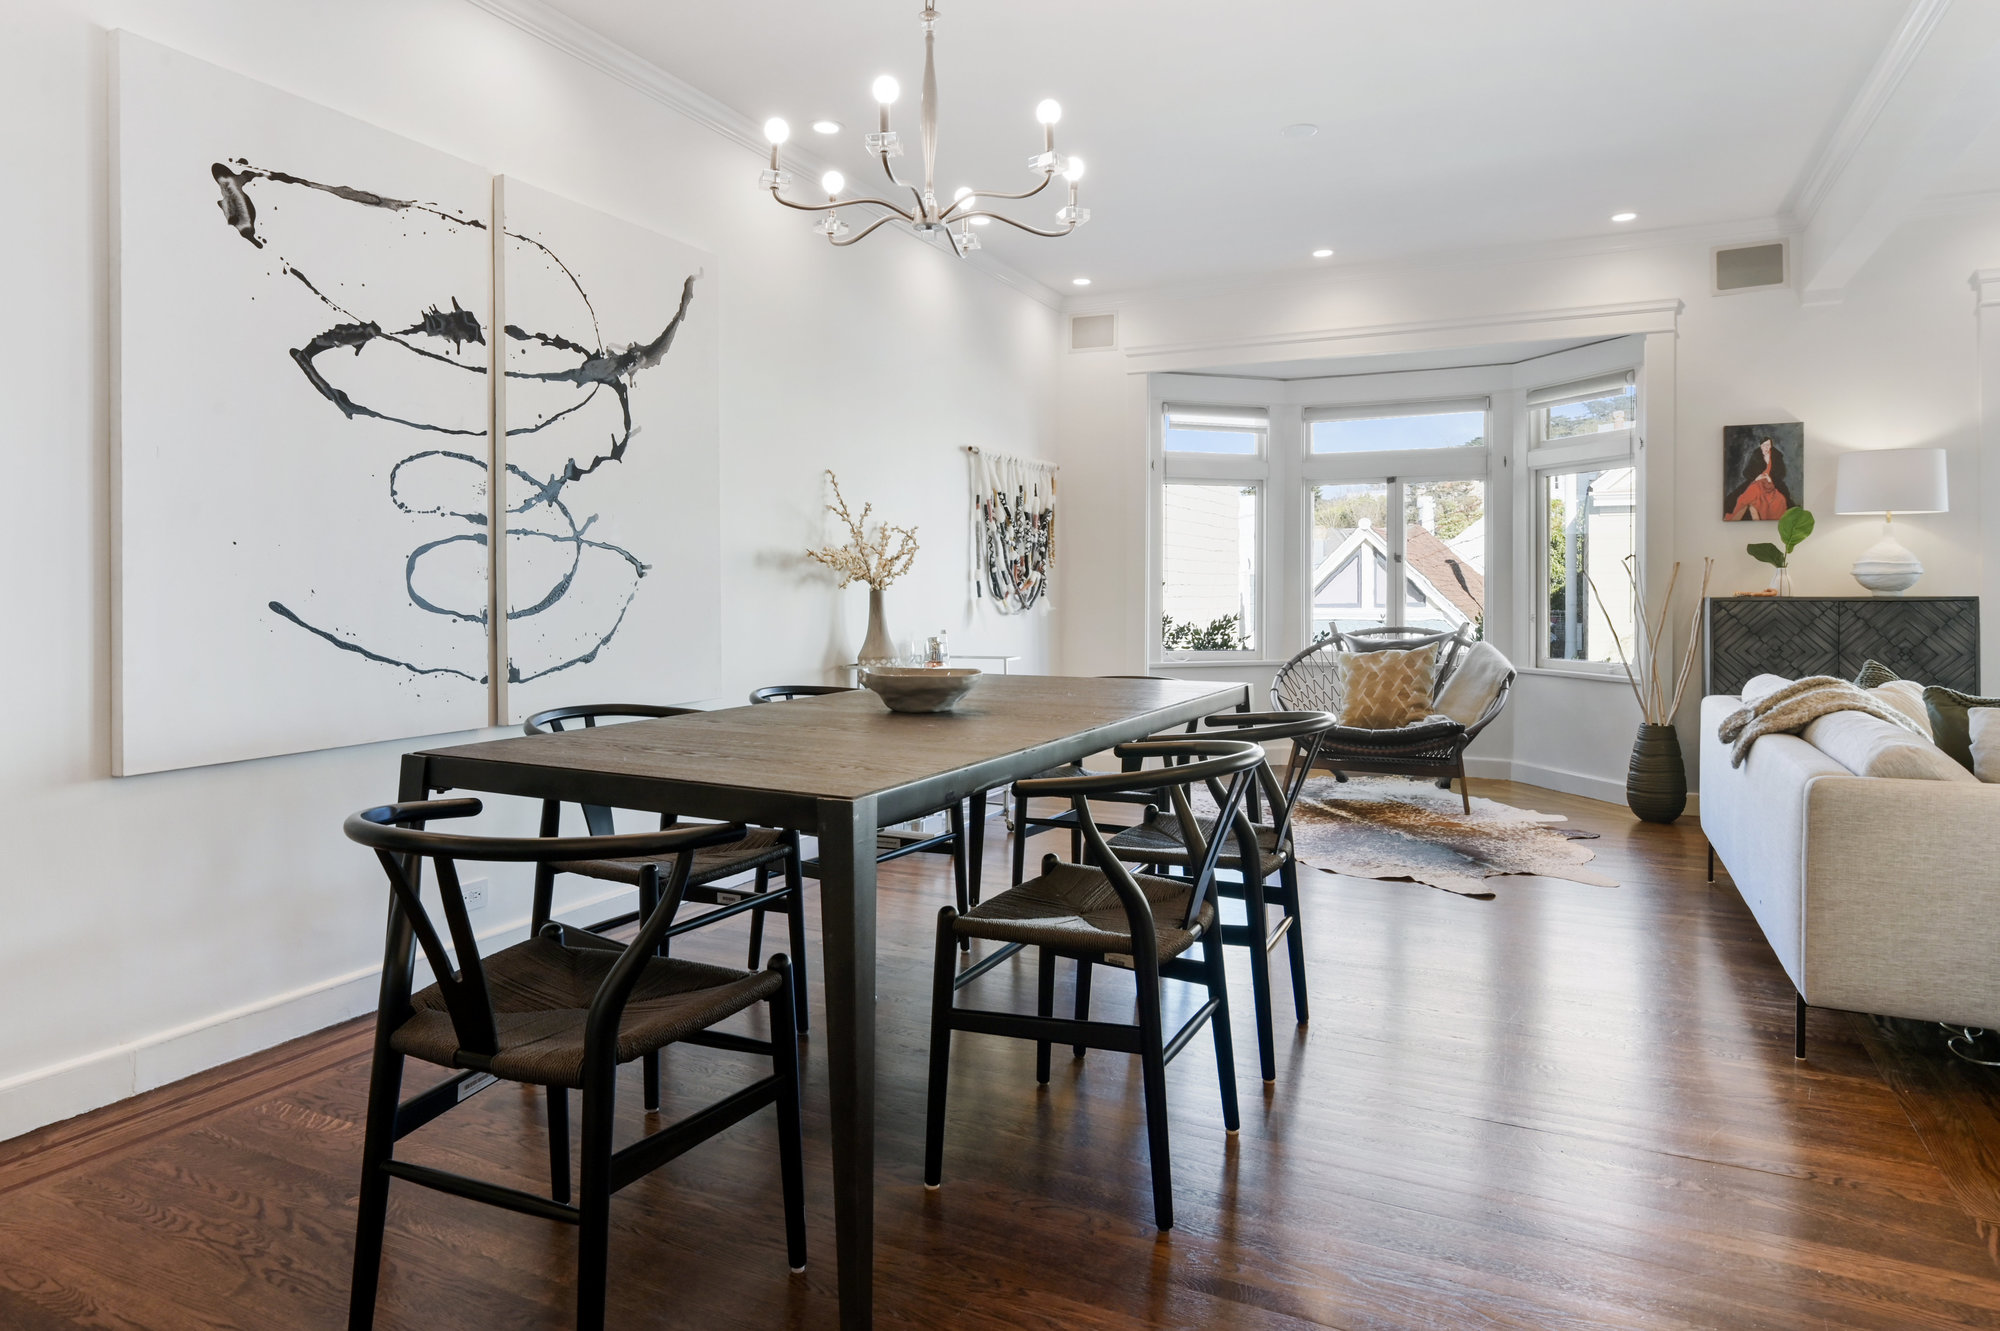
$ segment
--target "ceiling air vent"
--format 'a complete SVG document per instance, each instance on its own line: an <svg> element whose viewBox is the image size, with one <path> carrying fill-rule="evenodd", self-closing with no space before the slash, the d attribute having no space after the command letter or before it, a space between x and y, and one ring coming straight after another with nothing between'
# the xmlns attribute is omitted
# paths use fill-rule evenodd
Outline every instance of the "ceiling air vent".
<svg viewBox="0 0 2000 1331"><path fill-rule="evenodd" d="M1786 245L1782 240L1761 244L1715 249L1714 254L1714 289L1717 294L1746 290L1784 286L1787 280Z"/></svg>
<svg viewBox="0 0 2000 1331"><path fill-rule="evenodd" d="M1073 316L1070 321L1070 350L1075 351L1113 348L1116 340L1115 313L1095 314Z"/></svg>

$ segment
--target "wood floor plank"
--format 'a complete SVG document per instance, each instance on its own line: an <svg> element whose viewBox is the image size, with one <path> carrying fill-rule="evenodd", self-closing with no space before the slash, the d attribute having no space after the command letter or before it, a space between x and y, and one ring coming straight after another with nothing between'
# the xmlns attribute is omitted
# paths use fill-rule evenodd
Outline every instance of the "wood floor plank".
<svg viewBox="0 0 2000 1331"><path fill-rule="evenodd" d="M1812 1059L1790 1059L1791 989L1730 885L1706 885L1699 827L1640 825L1621 809L1543 790L1480 782L1480 794L1572 818L1620 888L1526 878L1494 879L1495 900L1472 901L1414 886L1307 875L1306 916L1314 1023L1294 1026L1283 954L1275 961L1279 1081L1258 1084L1246 958L1230 957L1243 1132L1226 1135L1206 1040L1168 1068L1178 1227L1153 1230L1136 1064L1122 1055L1058 1056L1050 1086L1036 1086L1030 1045L961 1035L954 1048L943 1190L920 1187L932 921L950 892L947 862L921 855L881 869L878 1324L886 1328L1385 1330L2000 1327L2000 1224L1948 1180L1904 1108L1909 1095L2000 1095L2000 1075L1930 1066L1914 1048L1886 1081L1865 1023L1814 1012ZM0 1147L0 1326L9 1331L257 1331L342 1325L367 1074L368 1023L356 1021ZM835 1320L825 1063L815 1035L804 1042L810 1270L787 1273L769 1116L754 1117L622 1193L613 1204L613 1326L824 1328ZM393 1191L381 1310L382 1331L536 1331L569 1325L573 1231L400 1185ZM543 1099L506 1085L485 1092L405 1142L410 1157L522 1187L546 1188ZM667 1116L754 1078L753 1062L719 1050L671 1050ZM1022 956L967 991L983 1006L1031 1005L1035 966ZM2000 1160L2000 1120L1962 1116L1947 1150L1982 1168ZM741 932L723 928L676 945L689 957L740 964ZM1129 980L1100 975L1096 1014L1130 1017ZM623 1080L620 1139L645 1128L635 1077ZM1009 856L988 844L989 891L999 890Z"/></svg>

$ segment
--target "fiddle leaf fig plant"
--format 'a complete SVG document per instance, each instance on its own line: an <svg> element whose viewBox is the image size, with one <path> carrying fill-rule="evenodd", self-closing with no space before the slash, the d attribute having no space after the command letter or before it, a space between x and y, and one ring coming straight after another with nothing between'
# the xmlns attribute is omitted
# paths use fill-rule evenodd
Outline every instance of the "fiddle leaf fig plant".
<svg viewBox="0 0 2000 1331"><path fill-rule="evenodd" d="M1754 543L1747 546L1747 552L1756 559L1778 568L1787 568L1790 554L1815 530L1815 518L1811 512L1801 507L1794 507L1787 510L1778 521L1777 534L1783 545L1782 549L1770 542Z"/></svg>

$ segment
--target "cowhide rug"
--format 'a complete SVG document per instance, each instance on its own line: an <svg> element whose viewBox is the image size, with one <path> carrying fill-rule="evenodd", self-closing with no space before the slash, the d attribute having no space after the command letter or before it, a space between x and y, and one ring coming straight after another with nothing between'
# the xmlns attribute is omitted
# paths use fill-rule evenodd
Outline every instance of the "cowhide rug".
<svg viewBox="0 0 2000 1331"><path fill-rule="evenodd" d="M1404 778L1356 776L1341 784L1328 775L1308 781L1293 815L1300 862L1328 873L1422 884L1471 898L1493 899L1485 880L1510 874L1560 878L1595 886L1616 887L1618 882L1582 867L1595 859L1593 852L1575 843L1596 834L1554 826L1568 821L1564 817L1521 809L1474 796L1468 817L1456 792L1440 790L1431 782Z"/></svg>

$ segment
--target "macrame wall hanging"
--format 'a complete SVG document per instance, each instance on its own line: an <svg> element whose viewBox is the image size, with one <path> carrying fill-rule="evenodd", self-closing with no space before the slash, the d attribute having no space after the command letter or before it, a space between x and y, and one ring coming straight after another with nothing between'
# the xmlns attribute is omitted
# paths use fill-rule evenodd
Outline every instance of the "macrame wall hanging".
<svg viewBox="0 0 2000 1331"><path fill-rule="evenodd" d="M1047 593L1052 569L1055 533L1056 468L1053 464L969 448L973 512L972 535L975 597L987 599L1002 613L1018 613L1031 608Z"/></svg>

